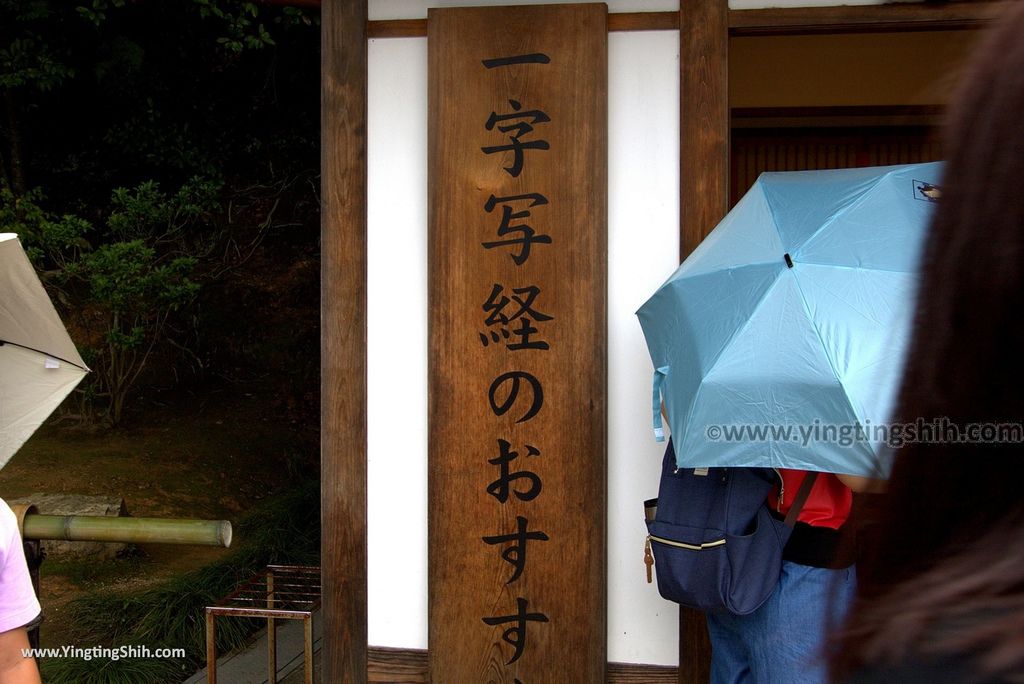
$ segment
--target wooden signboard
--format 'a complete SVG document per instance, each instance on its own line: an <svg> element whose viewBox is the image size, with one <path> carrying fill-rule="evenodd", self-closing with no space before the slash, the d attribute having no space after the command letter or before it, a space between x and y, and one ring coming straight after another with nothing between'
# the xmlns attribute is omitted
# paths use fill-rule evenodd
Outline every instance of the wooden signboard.
<svg viewBox="0 0 1024 684"><path fill-rule="evenodd" d="M591 4L430 10L428 21L429 83L429 626L430 680L445 684L603 683L606 660L606 553L605 549L607 72L606 6Z"/></svg>

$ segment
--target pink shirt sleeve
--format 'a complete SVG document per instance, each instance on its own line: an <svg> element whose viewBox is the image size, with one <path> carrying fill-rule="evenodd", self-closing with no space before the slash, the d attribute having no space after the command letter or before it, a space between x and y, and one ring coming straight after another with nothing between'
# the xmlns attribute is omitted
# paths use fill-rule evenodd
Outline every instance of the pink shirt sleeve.
<svg viewBox="0 0 1024 684"><path fill-rule="evenodd" d="M28 624L39 614L41 609L33 589L15 516L7 504L0 499L0 633Z"/></svg>

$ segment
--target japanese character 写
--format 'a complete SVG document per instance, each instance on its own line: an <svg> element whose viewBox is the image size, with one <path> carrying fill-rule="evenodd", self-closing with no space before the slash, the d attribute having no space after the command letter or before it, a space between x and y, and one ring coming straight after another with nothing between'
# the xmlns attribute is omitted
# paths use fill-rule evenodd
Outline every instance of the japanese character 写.
<svg viewBox="0 0 1024 684"><path fill-rule="evenodd" d="M538 235L531 225L524 223L514 224L512 221L527 218L532 214L528 209L535 206L548 204L547 198L537 192L528 194L503 197L490 196L484 206L486 212L491 213L499 203L502 208L502 218L497 233L500 238L513 233L518 233L519 237L481 243L487 249L492 249L496 247L512 245L520 245L519 253L510 255L517 266L522 265L529 257L532 243L551 244L552 240L550 236L545 234ZM528 208L518 211L513 211L512 202L529 200Z"/></svg>

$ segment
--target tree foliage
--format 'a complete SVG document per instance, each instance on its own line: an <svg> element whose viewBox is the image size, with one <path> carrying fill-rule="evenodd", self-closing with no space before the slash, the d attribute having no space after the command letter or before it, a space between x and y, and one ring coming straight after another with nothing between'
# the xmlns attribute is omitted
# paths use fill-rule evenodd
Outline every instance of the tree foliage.
<svg viewBox="0 0 1024 684"><path fill-rule="evenodd" d="M318 54L316 18L295 8L268 8L255 3L214 0L126 2L122 0L0 0L0 231L18 233L94 373L78 394L79 414L118 424L142 378L169 386L182 381L182 368L200 377L212 368L236 376L250 342L260 316L230 328L221 325L229 295L257 264L267 269L271 250L286 258L316 255L316 217ZM287 268L276 261L268 268L276 273ZM262 284L276 282L265 273Z"/></svg>

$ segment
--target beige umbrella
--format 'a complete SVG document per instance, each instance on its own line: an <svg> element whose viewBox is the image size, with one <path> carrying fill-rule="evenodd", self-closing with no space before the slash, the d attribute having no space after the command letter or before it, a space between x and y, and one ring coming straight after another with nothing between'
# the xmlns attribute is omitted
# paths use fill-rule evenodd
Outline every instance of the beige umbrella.
<svg viewBox="0 0 1024 684"><path fill-rule="evenodd" d="M45 291L15 234L0 232L0 467L4 466L14 454L83 378L88 370Z"/></svg>

